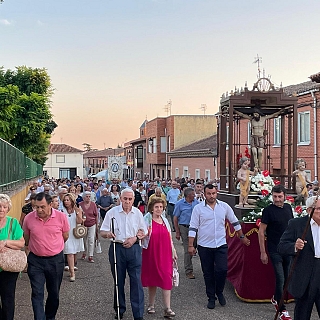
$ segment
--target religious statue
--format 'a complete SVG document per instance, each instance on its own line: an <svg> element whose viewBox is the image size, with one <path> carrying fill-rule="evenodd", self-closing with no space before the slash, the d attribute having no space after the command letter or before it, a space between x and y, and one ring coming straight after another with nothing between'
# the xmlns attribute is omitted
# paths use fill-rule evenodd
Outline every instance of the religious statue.
<svg viewBox="0 0 320 320"><path fill-rule="evenodd" d="M295 163L297 170L296 169L293 173L293 176L296 176L296 183L295 187L297 195L301 195L305 201L308 197L307 183L313 183L308 179L307 174L305 171L306 164L304 160L302 159L297 159L296 163Z"/></svg>
<svg viewBox="0 0 320 320"><path fill-rule="evenodd" d="M233 111L243 118L250 120L251 124L251 141L250 141L252 153L253 154L254 166L260 170L262 170L263 160L263 149L266 149L265 140L265 136L269 133L265 129L265 124L266 120L277 117L284 111L283 109L276 112L265 117L262 112L258 108L254 108L252 115L248 115L240 112L236 110Z"/></svg>
<svg viewBox="0 0 320 320"><path fill-rule="evenodd" d="M238 170L237 177L239 179L240 183L240 189L239 206L249 205L248 204L248 202L247 202L250 189L250 180L249 178L250 174L255 176L258 171L257 167L256 169L255 167L254 172L250 171L249 168L250 163L250 159L246 157L244 157L240 159L240 169Z"/></svg>

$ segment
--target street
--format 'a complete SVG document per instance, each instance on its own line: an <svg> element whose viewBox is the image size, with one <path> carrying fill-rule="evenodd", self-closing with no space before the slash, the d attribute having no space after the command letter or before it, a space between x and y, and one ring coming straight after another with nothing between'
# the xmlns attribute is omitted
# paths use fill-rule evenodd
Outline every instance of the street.
<svg viewBox="0 0 320 320"><path fill-rule="evenodd" d="M101 320L105 319L109 320L114 319L115 313L113 309L113 282L107 255L109 245L109 241L104 239L101 241L103 253L94 256L95 263L89 263L86 261L78 260L79 271L76 272L76 282L69 282L68 272L65 272L61 288L60 297L60 305L56 320ZM183 255L183 246L174 239L176 249L178 253L180 272L180 285L172 290L171 306L176 315L175 319L179 320L214 319L218 320L237 319L264 319L269 320L274 319L275 313L273 306L268 303L247 303L240 301L236 296L232 286L228 281L224 292L227 302L226 307L221 307L217 301L215 310L210 310L206 308L207 300L205 293L204 281L202 275L199 256L193 259L195 277L197 279L189 280L184 276L182 259ZM31 290L27 274L23 273L17 282L16 299L16 310L15 319L20 320L29 320L33 318L31 303ZM145 314L144 319L163 319L162 297L160 288L158 289L156 301L156 313L153 315ZM123 319L133 319L129 299L129 287L127 282L126 292L127 306L127 310ZM290 314L293 318L294 302L286 306ZM148 301L147 290L145 290L145 306L147 307ZM315 308L311 319L318 319Z"/></svg>

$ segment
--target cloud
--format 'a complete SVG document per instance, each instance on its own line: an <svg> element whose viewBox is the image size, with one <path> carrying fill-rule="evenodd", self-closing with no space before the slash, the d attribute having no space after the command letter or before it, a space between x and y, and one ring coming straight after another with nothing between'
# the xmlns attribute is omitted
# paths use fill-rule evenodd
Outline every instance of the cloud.
<svg viewBox="0 0 320 320"><path fill-rule="evenodd" d="M3 25L8 26L13 24L13 22L11 21L6 20L8 19L0 19L0 24Z"/></svg>
<svg viewBox="0 0 320 320"><path fill-rule="evenodd" d="M46 24L42 22L43 21L37 20L37 24L38 26L42 26Z"/></svg>

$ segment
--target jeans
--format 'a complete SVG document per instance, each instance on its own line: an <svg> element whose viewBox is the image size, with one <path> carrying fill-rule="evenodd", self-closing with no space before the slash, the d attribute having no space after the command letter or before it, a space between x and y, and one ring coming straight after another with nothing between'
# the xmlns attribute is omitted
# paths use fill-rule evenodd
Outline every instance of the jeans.
<svg viewBox="0 0 320 320"><path fill-rule="evenodd" d="M125 284L126 273L127 271L130 279L130 299L132 311L134 319L141 318L143 317L144 309L144 294L142 285L141 281L141 277L142 249L139 244L135 244L129 248L124 248L121 244L117 243L115 244L111 243L109 250L109 260L113 277L115 281L114 244L115 246L116 252L118 292L120 313L122 314L126 311L125 292L124 288ZM116 287L114 290L114 308L117 312L117 304Z"/></svg>
<svg viewBox="0 0 320 320"><path fill-rule="evenodd" d="M41 257L37 256L31 252L28 256L28 275L30 280L32 291L32 297L31 297L34 316L34 320L54 320L59 306L59 293L63 275L64 267L64 256L62 252L54 256L48 257ZM44 309L44 287L45 283L48 294Z"/></svg>
<svg viewBox="0 0 320 320"><path fill-rule="evenodd" d="M215 301L215 295L219 295L223 293L224 288L227 275L227 265L228 247L226 244L217 248L213 248L203 247L198 244L198 251L200 259L206 288L206 293L209 301Z"/></svg>
<svg viewBox="0 0 320 320"><path fill-rule="evenodd" d="M94 225L92 226L87 228L87 234L84 238L84 245L85 253L89 255L88 256L92 257L94 253L94 249L96 230L96 225Z"/></svg>
<svg viewBox="0 0 320 320"><path fill-rule="evenodd" d="M289 256L283 256L278 253L269 253L270 259L274 269L276 284L275 282L275 287L274 298L278 303L279 305L281 298L285 282L288 276L290 264L291 262L291 257ZM284 306L280 306L280 312L286 309L287 308L283 305Z"/></svg>
<svg viewBox="0 0 320 320"><path fill-rule="evenodd" d="M0 274L0 295L1 299L0 310L0 320L13 320L14 318L15 302L15 297L16 283L19 273L15 272L11 272L1 271Z"/></svg>
<svg viewBox="0 0 320 320"><path fill-rule="evenodd" d="M176 205L168 203L167 209L167 213L168 217L170 217L172 227L172 231L175 232L174 224L173 219L173 214L175 206Z"/></svg>

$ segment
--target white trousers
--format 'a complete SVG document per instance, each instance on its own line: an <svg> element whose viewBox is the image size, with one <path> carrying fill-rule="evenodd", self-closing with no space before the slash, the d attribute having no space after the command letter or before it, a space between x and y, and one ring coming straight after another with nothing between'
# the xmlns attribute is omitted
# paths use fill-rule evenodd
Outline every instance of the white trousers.
<svg viewBox="0 0 320 320"><path fill-rule="evenodd" d="M94 252L95 237L96 231L96 225L94 225L90 227L87 227L87 234L84 238L84 246L85 252L87 255L92 257Z"/></svg>

